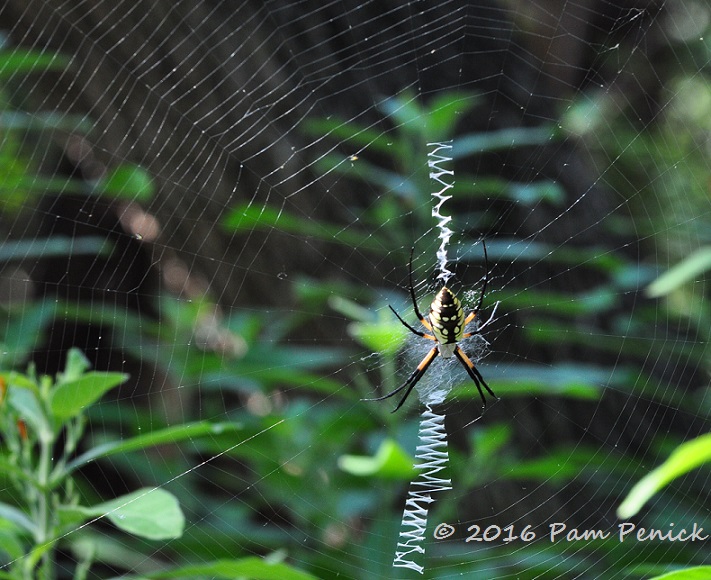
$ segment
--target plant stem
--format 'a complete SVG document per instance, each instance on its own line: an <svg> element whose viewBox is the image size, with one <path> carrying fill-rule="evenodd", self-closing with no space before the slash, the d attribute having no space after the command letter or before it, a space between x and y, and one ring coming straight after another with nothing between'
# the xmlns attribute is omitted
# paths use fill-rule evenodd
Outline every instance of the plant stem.
<svg viewBox="0 0 711 580"><path fill-rule="evenodd" d="M53 438L51 433L41 433L39 438L40 448L40 453L37 471L37 509L36 514L37 520L36 549L50 541L53 536L52 495L49 484L49 474L51 473L52 461ZM47 549L41 556L42 562L39 577L50 580L54 577L52 554L52 549Z"/></svg>

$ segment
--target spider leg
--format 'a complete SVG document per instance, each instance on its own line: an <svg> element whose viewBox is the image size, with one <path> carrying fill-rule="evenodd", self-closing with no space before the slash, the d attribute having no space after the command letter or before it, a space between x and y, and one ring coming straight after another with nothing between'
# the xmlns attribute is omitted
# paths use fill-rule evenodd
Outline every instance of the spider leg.
<svg viewBox="0 0 711 580"><path fill-rule="evenodd" d="M476 386L482 399L483 407L486 407L486 401L481 386L483 385L488 392L492 397L497 398L473 363L457 345L454 352L455 355L463 365Z"/></svg>
<svg viewBox="0 0 711 580"><path fill-rule="evenodd" d="M436 340L434 336L422 332L417 330L410 325L397 313L393 307L389 305L389 307L396 316L401 323L413 333L421 337L431 340Z"/></svg>
<svg viewBox="0 0 711 580"><path fill-rule="evenodd" d="M471 336L475 334L479 334L482 330L492 322L496 313L497 308L500 303L498 300L495 304L491 314L487 320L482 324L473 332L465 333L462 338L466 338ZM465 320L465 326L476 316L477 312L472 312Z"/></svg>
<svg viewBox="0 0 711 580"><path fill-rule="evenodd" d="M481 331L484 328L490 324L493 320L500 301L497 301L495 304L491 314L487 320L477 329L477 332Z"/></svg>
<svg viewBox="0 0 711 580"><path fill-rule="evenodd" d="M377 401L389 398L397 394L404 389L407 389L405 394L392 412L396 412L403 404L416 384L417 384L438 354L438 350L435 345L427 354L420 363L412 374L408 378L405 383L391 392L381 397L370 399L362 399L368 401Z"/></svg>
<svg viewBox="0 0 711 580"><path fill-rule="evenodd" d="M414 251L414 245L411 249L409 264L409 289L411 297L413 304L415 314L418 319L428 330L432 330L431 324L427 320L421 313L419 310L414 289L413 278L412 264Z"/></svg>
<svg viewBox="0 0 711 580"><path fill-rule="evenodd" d="M483 279L482 286L480 294L479 302L473 314L478 313L481 309L483 304L483 300L485 295L488 282L489 274L489 266L488 257L485 239L482 237L482 242L484 255L485 269L485 274Z"/></svg>
<svg viewBox="0 0 711 580"><path fill-rule="evenodd" d="M488 283L489 272L490 266L489 268L488 256L485 239L483 237L481 241L483 247L485 267L485 273L483 279L479 300L477 306L465 319L463 324L465 326L473 321L482 307L485 294ZM495 312L498 305L498 301L491 315L487 321L483 324L475 332L464 334L463 339L477 333L492 321Z"/></svg>

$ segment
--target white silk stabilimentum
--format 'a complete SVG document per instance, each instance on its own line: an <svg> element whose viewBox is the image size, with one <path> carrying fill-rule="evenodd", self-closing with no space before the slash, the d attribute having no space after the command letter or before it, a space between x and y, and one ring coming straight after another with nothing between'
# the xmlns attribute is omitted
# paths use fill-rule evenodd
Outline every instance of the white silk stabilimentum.
<svg viewBox="0 0 711 580"><path fill-rule="evenodd" d="M444 424L444 416L433 412L432 406L443 402L451 387L439 387L418 393L426 406L420 420L420 426L418 434L420 443L417 448L415 469L421 470L415 480L411 483L404 509L399 538L394 559L393 566L413 569L420 573L424 572L424 566L416 561L422 559L425 552L424 543L429 507L434 500L433 493L452 489L451 479L442 477L441 473L448 465L447 436ZM454 186L453 169L446 169L441 165L452 161L451 157L443 155L439 152L452 149L452 141L441 143L427 143L432 149L428 154L428 165L430 169L430 177L440 188L431 194L437 201L433 203L432 215L438 222L440 244L437 254L439 273L437 277L445 285L453 273L448 268L447 247L453 231L447 226L452 218L442 214L442 206L452 196L445 193ZM452 181L445 181L446 177Z"/></svg>
<svg viewBox="0 0 711 580"><path fill-rule="evenodd" d="M448 461L447 436L444 424L444 416L434 412L428 403L421 417L419 432L420 444L417 448L415 469L422 470L411 484L404 509L399 538L393 563L393 567L406 567L423 574L424 566L416 561L425 554L424 543L429 506L434 500L433 493L452 489L451 479L442 477L441 472L446 468Z"/></svg>
<svg viewBox="0 0 711 580"><path fill-rule="evenodd" d="M453 161L451 157L439 153L443 150L452 150L452 141L444 142L428 143L428 147L434 148L428 154L428 166L430 170L429 177L442 188L432 193L432 197L438 200L433 204L432 217L438 220L437 226L439 230L440 245L437 254L439 272L437 279L442 281L445 286L453 274L448 268L447 246L453 232L448 226L452 219L451 216L441 214L443 204L453 196L444 194L454 186L454 169L444 169L441 164ZM444 181L448 176L452 182Z"/></svg>

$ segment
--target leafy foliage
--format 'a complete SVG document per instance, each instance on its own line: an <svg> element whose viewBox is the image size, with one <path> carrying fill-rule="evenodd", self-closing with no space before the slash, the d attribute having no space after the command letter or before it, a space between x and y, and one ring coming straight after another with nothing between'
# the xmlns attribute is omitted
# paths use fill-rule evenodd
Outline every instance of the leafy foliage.
<svg viewBox="0 0 711 580"><path fill-rule="evenodd" d="M8 500L0 502L0 514L15 527L6 529L5 555L12 571L6 576L10 578L24 578L33 576L37 567L41 577L52 577L55 563L53 554L61 542L78 527L106 517L119 529L149 539L178 538L183 532L184 516L173 496L163 489L145 489L103 503L85 506L71 478L70 459L81 442L86 424L86 406L95 402L105 392L124 382L128 376L105 372L87 372L88 361L78 350L70 350L65 369L54 382L48 377L36 377L32 369L26 374L14 372L0 373L0 432L4 444L0 461L4 467ZM132 442L128 440L121 443L130 446ZM86 396L90 386L92 390L91 396Z"/></svg>

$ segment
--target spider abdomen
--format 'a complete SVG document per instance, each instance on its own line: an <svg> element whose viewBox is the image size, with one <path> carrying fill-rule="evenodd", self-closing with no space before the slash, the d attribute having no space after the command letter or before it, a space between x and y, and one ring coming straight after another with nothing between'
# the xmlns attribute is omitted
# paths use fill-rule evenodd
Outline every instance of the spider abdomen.
<svg viewBox="0 0 711 580"><path fill-rule="evenodd" d="M436 296L430 307L429 318L433 333L435 337L440 344L452 344L462 340L464 333L465 319L463 309L460 301L447 287L443 287Z"/></svg>

